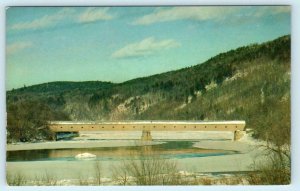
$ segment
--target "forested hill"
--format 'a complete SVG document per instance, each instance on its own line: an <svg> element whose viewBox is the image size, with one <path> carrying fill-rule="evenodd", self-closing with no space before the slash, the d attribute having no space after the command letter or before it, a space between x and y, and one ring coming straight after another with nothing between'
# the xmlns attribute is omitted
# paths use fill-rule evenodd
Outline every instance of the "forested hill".
<svg viewBox="0 0 300 191"><path fill-rule="evenodd" d="M16 89L7 92L8 117L13 117L12 111L22 110L23 105L41 105L46 108L53 120L117 120L147 119L156 120L246 120L247 127L256 129L256 135L264 138L277 121L286 125L283 129L290 127L290 36L284 36L272 41L246 46L220 54L203 63L190 67L142 78L135 79L118 84L97 81L83 82L53 82Z"/></svg>
<svg viewBox="0 0 300 191"><path fill-rule="evenodd" d="M39 93L44 94L51 93L55 94L67 91L80 90L89 91L93 91L101 89L109 88L113 86L113 83L109 82L94 81L76 82L60 81L56 81L58 82L51 82L35 85L34 85L27 87L24 84L24 87L15 90L14 88L13 90L7 92L8 95L32 93L39 94Z"/></svg>

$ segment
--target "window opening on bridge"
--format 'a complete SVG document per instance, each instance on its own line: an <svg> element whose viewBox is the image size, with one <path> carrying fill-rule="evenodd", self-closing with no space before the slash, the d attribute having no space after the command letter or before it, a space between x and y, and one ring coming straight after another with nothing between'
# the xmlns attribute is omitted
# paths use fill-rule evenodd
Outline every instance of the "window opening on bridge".
<svg viewBox="0 0 300 191"><path fill-rule="evenodd" d="M207 126L204 127L207 128Z"/></svg>
<svg viewBox="0 0 300 191"><path fill-rule="evenodd" d="M217 128L217 126L214 127Z"/></svg>
<svg viewBox="0 0 300 191"><path fill-rule="evenodd" d="M163 127L166 128L166 126Z"/></svg>
<svg viewBox="0 0 300 191"><path fill-rule="evenodd" d="M62 128L61 126L60 128Z"/></svg>
<svg viewBox="0 0 300 191"><path fill-rule="evenodd" d="M101 127L104 128L104 126Z"/></svg>
<svg viewBox="0 0 300 191"><path fill-rule="evenodd" d="M94 128L93 126L92 128Z"/></svg>
<svg viewBox="0 0 300 191"><path fill-rule="evenodd" d="M186 128L186 126L183 127Z"/></svg>
<svg viewBox="0 0 300 191"><path fill-rule="evenodd" d="M132 127L135 128L135 126Z"/></svg>
<svg viewBox="0 0 300 191"><path fill-rule="evenodd" d="M176 126L173 127L176 128Z"/></svg>
<svg viewBox="0 0 300 191"><path fill-rule="evenodd" d="M115 126L111 127L114 128L114 127Z"/></svg>
<svg viewBox="0 0 300 191"><path fill-rule="evenodd" d="M84 128L82 127L81 127L82 129Z"/></svg>
<svg viewBox="0 0 300 191"><path fill-rule="evenodd" d="M123 127L124 129L124 126Z"/></svg>
<svg viewBox="0 0 300 191"><path fill-rule="evenodd" d="M72 125L71 128L73 128Z"/></svg>
<svg viewBox="0 0 300 191"><path fill-rule="evenodd" d="M227 126L224 127L227 128Z"/></svg>
<svg viewBox="0 0 300 191"><path fill-rule="evenodd" d="M193 127L196 128L196 126Z"/></svg>

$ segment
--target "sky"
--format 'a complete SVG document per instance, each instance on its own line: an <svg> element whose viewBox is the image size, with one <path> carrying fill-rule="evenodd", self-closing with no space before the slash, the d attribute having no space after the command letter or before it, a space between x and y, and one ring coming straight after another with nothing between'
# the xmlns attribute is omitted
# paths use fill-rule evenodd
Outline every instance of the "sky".
<svg viewBox="0 0 300 191"><path fill-rule="evenodd" d="M289 6L174 6L166 6L162 7L9 7L6 11L6 89L10 90L14 88L55 81L109 81L118 83L139 77L147 76L191 66L199 64L220 53L246 45L268 41L291 33L291 18Z"/></svg>

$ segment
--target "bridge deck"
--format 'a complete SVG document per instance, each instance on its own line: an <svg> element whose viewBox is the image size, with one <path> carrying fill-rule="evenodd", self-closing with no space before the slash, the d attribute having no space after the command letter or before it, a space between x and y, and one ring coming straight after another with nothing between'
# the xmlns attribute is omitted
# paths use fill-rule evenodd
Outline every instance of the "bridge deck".
<svg viewBox="0 0 300 191"><path fill-rule="evenodd" d="M84 122L62 121L52 121L49 126L51 131L56 132L68 132L91 131L141 131L145 130L150 131L235 131L240 130L238 131L243 131L245 127L245 121L119 121L115 122L111 121L101 122Z"/></svg>

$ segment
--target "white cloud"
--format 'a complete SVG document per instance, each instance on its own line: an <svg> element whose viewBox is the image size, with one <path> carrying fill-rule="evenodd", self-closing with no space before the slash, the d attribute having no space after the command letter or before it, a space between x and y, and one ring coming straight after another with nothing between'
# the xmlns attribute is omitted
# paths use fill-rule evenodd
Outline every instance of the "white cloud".
<svg viewBox="0 0 300 191"><path fill-rule="evenodd" d="M89 8L81 14L78 18L78 22L83 22L81 23L90 22L94 22L100 20L109 20L113 18L113 16L109 14L108 13L109 8Z"/></svg>
<svg viewBox="0 0 300 191"><path fill-rule="evenodd" d="M14 30L32 30L45 28L52 27L64 21L70 19L68 20L74 23L75 22L84 23L88 22L92 22L100 20L109 20L113 18L113 16L109 14L108 13L108 8L86 8L84 12L79 15L76 14L76 10L73 8L64 8L59 11L53 14L46 15L40 18L35 19L31 21L25 22L17 23L9 27L9 29Z"/></svg>
<svg viewBox="0 0 300 191"><path fill-rule="evenodd" d="M261 6L263 7L258 7L255 13L254 14L255 17L259 17L267 15L275 15L283 13L290 13L291 9L290 10L290 6Z"/></svg>
<svg viewBox="0 0 300 191"><path fill-rule="evenodd" d="M11 26L10 29L15 30L22 30L33 29L31 30L45 28L50 27L55 25L60 21L64 19L70 15L73 11L73 10L69 8L65 8L52 15L46 15L40 18L38 18L34 20L26 22L18 23Z"/></svg>
<svg viewBox="0 0 300 191"><path fill-rule="evenodd" d="M223 18L224 15L230 14L236 11L237 10L233 7L227 7L225 6L221 7L217 7L206 6L202 7L176 7L164 9L158 9L152 13L144 16L134 21L133 24L142 25L146 25L159 22L163 22L170 21L187 19L198 20L219 19Z"/></svg>
<svg viewBox="0 0 300 191"><path fill-rule="evenodd" d="M136 57L145 56L150 55L160 50L164 50L172 48L179 47L180 45L179 43L172 39L168 39L159 41L152 37L148 37L150 38L143 39L142 41L130 44L129 44L113 53L112 56L113 58L117 58Z"/></svg>
<svg viewBox="0 0 300 191"><path fill-rule="evenodd" d="M7 45L6 50L7 55L13 54L26 48L28 48L32 46L32 43L30 42L17 42L9 45Z"/></svg>
<svg viewBox="0 0 300 191"><path fill-rule="evenodd" d="M242 15L250 17L259 17L267 15L276 15L282 13L290 13L290 6L204 6L200 7L184 7L162 8L157 8L154 12L139 18L132 23L138 25L147 25L159 22L164 22L171 21L188 19L201 21L206 20L213 20L217 21L222 20L229 16L230 16L231 20L234 16L239 17ZM255 10L248 15L246 12L248 8L254 8Z"/></svg>

